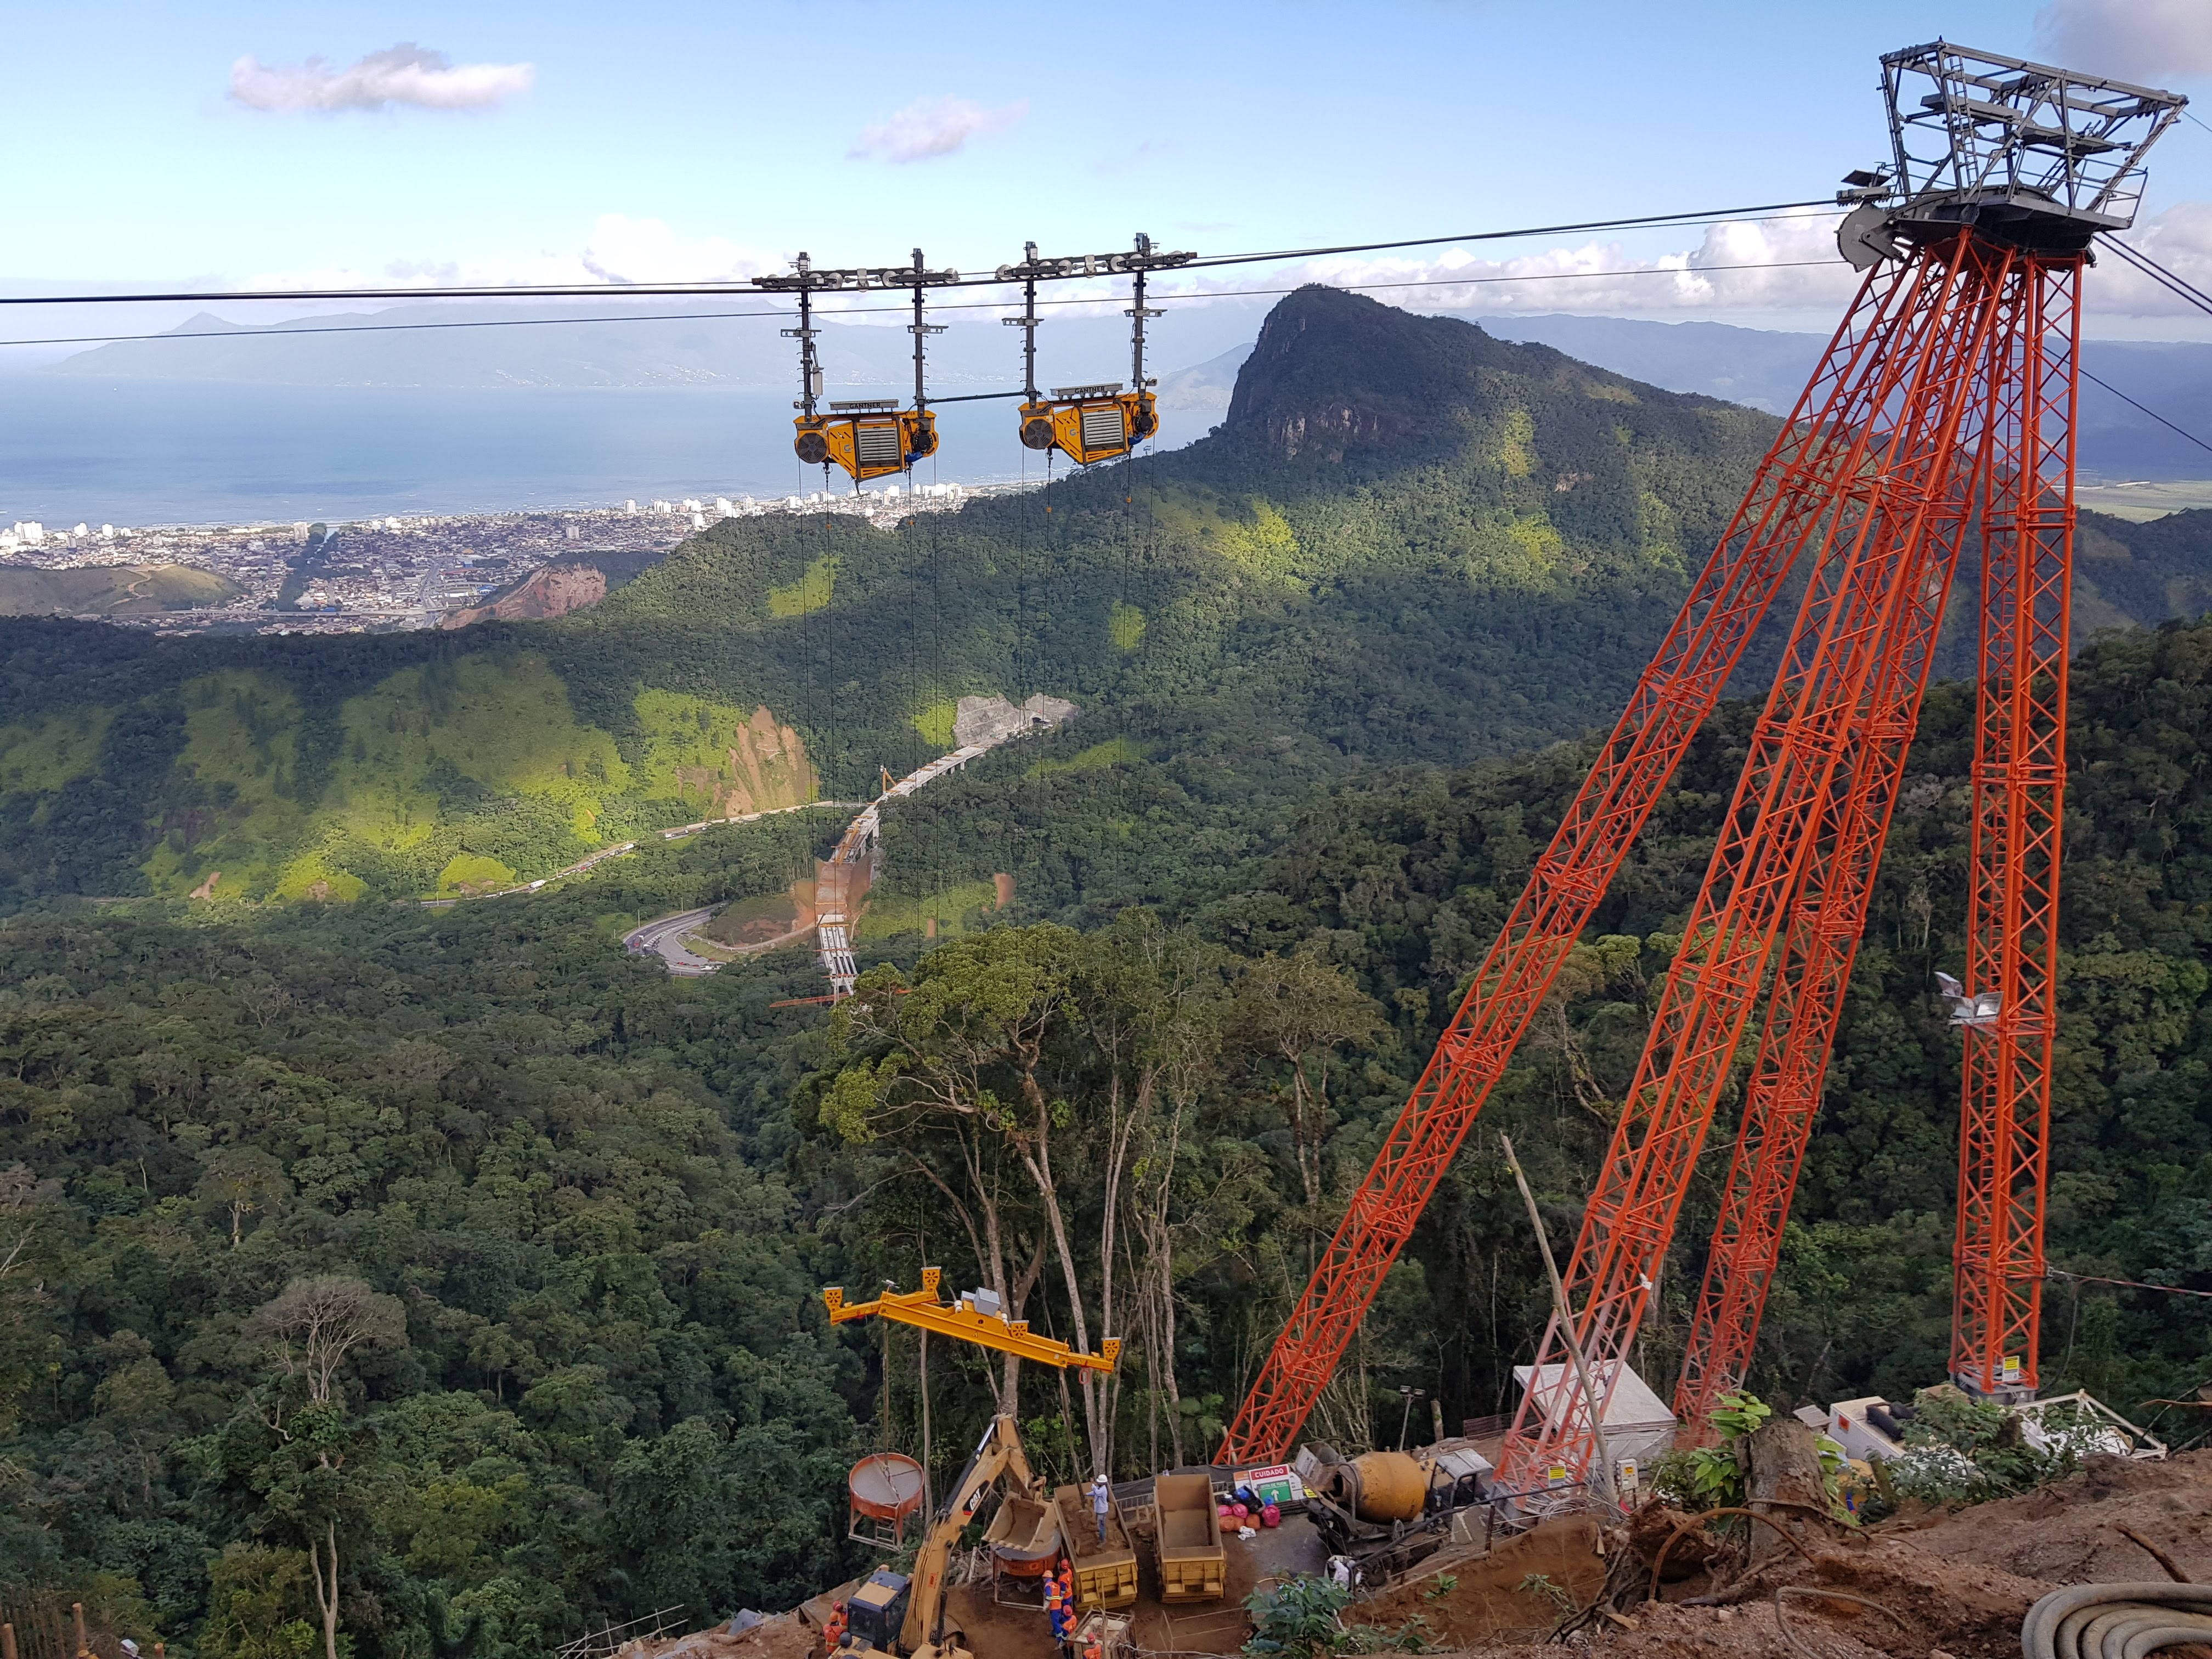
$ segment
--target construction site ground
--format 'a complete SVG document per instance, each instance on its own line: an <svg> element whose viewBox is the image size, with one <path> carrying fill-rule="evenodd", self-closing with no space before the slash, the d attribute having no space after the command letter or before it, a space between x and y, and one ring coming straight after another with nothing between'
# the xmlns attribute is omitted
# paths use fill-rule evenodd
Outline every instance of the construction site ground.
<svg viewBox="0 0 2212 1659"><path fill-rule="evenodd" d="M2014 1659L2025 1611L2046 1590L2071 1583L2162 1580L2166 1571L2129 1530L2157 1547L2191 1580L2212 1583L2212 1449L2154 1462L2097 1457L2069 1479L2024 1496L1966 1508L1905 1513L1864 1529L1809 1529L1810 1563L1788 1551L1747 1574L1739 1569L1741 1546L1725 1547L1710 1565L1664 1586L1660 1602L1640 1600L1649 1574L1625 1527L1602 1528L1590 1516L1561 1517L1516 1535L1449 1545L1400 1582L1348 1608L1345 1621L1395 1630L1419 1618L1432 1650L1535 1659L1565 1614L1633 1580L1637 1598L1569 1638L1570 1645L1637 1659ZM1297 1516L1250 1540L1229 1540L1229 1592L1218 1602L1164 1607L1145 1550L1133 1637L1140 1654L1235 1654L1251 1633L1242 1600L1269 1579L1322 1571L1326 1557L1311 1527ZM632 1646L623 1659L807 1659L817 1654L828 1596L735 1637L716 1630ZM977 1659L1057 1659L1042 1612L999 1604L983 1582L956 1588L949 1606ZM1778 1624L1774 1589L1790 1585L1846 1592L1879 1607L1795 1595L1785 1601L1793 1639Z"/></svg>

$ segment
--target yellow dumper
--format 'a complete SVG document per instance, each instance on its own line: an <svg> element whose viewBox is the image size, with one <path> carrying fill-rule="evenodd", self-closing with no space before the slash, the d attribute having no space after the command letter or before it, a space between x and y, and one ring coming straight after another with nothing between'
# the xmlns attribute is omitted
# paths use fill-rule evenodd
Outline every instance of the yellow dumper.
<svg viewBox="0 0 2212 1659"><path fill-rule="evenodd" d="M1159 1475L1155 1481L1158 1526L1157 1547L1164 1601L1171 1603L1217 1598L1224 1594L1226 1560L1210 1478L1204 1474Z"/></svg>
<svg viewBox="0 0 2212 1659"><path fill-rule="evenodd" d="M1063 1485L1054 1493L1060 1535L1073 1567L1076 1606L1080 1612L1120 1608L1134 1604L1138 1591L1136 1555L1117 1502L1109 1498L1104 1542L1100 1542L1091 1494L1082 1486Z"/></svg>

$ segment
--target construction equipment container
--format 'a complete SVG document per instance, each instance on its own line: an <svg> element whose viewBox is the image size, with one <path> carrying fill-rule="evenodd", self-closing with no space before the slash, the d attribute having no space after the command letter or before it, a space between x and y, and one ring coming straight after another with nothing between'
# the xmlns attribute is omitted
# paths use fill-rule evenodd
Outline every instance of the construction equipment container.
<svg viewBox="0 0 2212 1659"><path fill-rule="evenodd" d="M878 1452L854 1466L848 1480L848 1538L893 1551L903 1546L907 1519L920 1510L923 1497L923 1474L919 1462L900 1454Z"/></svg>
<svg viewBox="0 0 2212 1659"><path fill-rule="evenodd" d="M1073 1566L1076 1607L1080 1613L1132 1606L1138 1596L1137 1558L1117 1502L1109 1496L1104 1540L1101 1542L1090 1491L1075 1484L1058 1486L1054 1495L1060 1534Z"/></svg>
<svg viewBox="0 0 2212 1659"><path fill-rule="evenodd" d="M1158 1518L1158 1550L1163 1601L1170 1603L1218 1598L1224 1593L1226 1559L1210 1478L1202 1474L1161 1475L1154 1482Z"/></svg>
<svg viewBox="0 0 2212 1659"><path fill-rule="evenodd" d="M1018 1494L1008 1494L983 1535L989 1551L994 1582L1006 1578L1038 1579L1050 1570L1062 1551L1058 1512L1051 1504Z"/></svg>

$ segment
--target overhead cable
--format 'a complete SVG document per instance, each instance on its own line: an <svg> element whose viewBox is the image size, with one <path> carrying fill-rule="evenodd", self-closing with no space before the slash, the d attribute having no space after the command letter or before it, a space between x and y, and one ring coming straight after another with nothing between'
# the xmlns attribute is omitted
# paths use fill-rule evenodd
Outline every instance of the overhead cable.
<svg viewBox="0 0 2212 1659"><path fill-rule="evenodd" d="M2046 1278L2082 1283L2088 1283L2145 1290L2212 1300L2212 1291L2120 1279L2075 1273L2055 1268L2046 1268Z"/></svg>
<svg viewBox="0 0 2212 1659"><path fill-rule="evenodd" d="M2166 417L2156 412L2084 368L2080 371L2082 377L2148 417L2209 453L2212 453L2212 445Z"/></svg>
<svg viewBox="0 0 2212 1659"><path fill-rule="evenodd" d="M2212 311L2212 295L2198 289L2142 251L2111 235L2104 238L2105 245L2118 253L2139 271L2148 276L2199 309Z"/></svg>
<svg viewBox="0 0 2212 1659"><path fill-rule="evenodd" d="M0 306L277 301L293 301L413 298L607 297L611 292L643 297L757 293L747 278L708 283L461 285L441 287L213 291L76 295L0 295ZM1330 246L1231 254L1193 261L1176 269L1281 261L1341 253L1526 238L1580 232L1741 221L1803 209L1835 207L1832 198L1583 222ZM965 274L947 286L1006 286L995 270Z"/></svg>
<svg viewBox="0 0 2212 1659"><path fill-rule="evenodd" d="M755 318L775 319L795 315L792 309L775 308L708 313L631 313L604 316L464 319L429 322L378 323L166 331L144 334L33 337L0 340L0 346L86 344L210 338L254 339L308 335ZM1316 284L1354 292L1634 276L1701 275L1705 273L1833 265L1836 260L1820 259L1752 262L1688 267L1650 267L1401 280L1392 282ZM1150 295L1162 302L1197 302L1224 298L1273 296L1294 291L1290 289L1266 288ZM821 316L863 315L905 311L904 305L821 308ZM1039 301L1040 306L1089 306L1112 303L1098 297ZM994 302L970 301L931 307L933 310L1002 308Z"/></svg>

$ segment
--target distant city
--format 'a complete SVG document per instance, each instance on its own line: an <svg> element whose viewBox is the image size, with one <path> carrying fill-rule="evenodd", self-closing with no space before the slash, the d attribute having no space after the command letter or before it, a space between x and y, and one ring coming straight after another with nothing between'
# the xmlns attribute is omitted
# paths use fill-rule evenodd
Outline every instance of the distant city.
<svg viewBox="0 0 2212 1659"><path fill-rule="evenodd" d="M379 631L435 628L450 613L477 605L556 559L593 553L657 553L723 520L835 512L887 526L912 513L954 511L975 498L1022 491L1034 485L945 483L848 493L822 491L761 500L750 496L623 501L621 506L496 514L378 518L348 522L132 527L82 522L64 529L25 520L0 529L0 568L58 570L95 567L189 567L222 577L239 592L221 605L125 614L57 611L172 635L219 630L271 635Z"/></svg>

